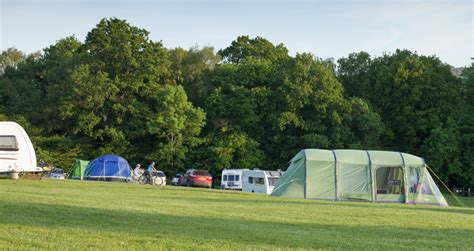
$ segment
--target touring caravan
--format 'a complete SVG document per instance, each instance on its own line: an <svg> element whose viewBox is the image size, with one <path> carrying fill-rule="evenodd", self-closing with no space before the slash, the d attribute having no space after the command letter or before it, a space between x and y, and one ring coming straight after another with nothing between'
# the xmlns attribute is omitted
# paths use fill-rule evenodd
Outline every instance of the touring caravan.
<svg viewBox="0 0 474 251"><path fill-rule="evenodd" d="M222 172L221 185L221 189L240 190L242 190L243 174L244 171L249 171L249 169L224 169Z"/></svg>
<svg viewBox="0 0 474 251"><path fill-rule="evenodd" d="M0 122L0 173L5 174L13 171L24 172L42 172L41 168L37 167L36 159L36 155L31 141L24 129L18 124L14 122Z"/></svg>
<svg viewBox="0 0 474 251"><path fill-rule="evenodd" d="M271 194L275 185L280 177L284 174L280 171L251 170L243 171L242 184L242 191L245 192Z"/></svg>

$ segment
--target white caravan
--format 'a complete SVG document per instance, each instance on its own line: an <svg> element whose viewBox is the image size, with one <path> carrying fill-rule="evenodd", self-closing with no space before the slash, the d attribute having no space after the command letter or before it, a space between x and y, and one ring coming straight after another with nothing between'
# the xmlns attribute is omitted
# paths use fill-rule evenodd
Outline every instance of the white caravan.
<svg viewBox="0 0 474 251"><path fill-rule="evenodd" d="M243 172L245 171L249 171L249 169L225 169L222 171L221 184L221 189L240 190L242 190L242 182Z"/></svg>
<svg viewBox="0 0 474 251"><path fill-rule="evenodd" d="M254 170L248 170L243 172L243 176L242 191L245 192L271 194L276 183L278 179L282 176L284 172L280 171L276 171Z"/></svg>
<svg viewBox="0 0 474 251"><path fill-rule="evenodd" d="M42 172L41 168L37 167L36 159L36 155L31 141L24 129L18 124L14 122L0 122L0 173L8 173L14 170L21 172Z"/></svg>

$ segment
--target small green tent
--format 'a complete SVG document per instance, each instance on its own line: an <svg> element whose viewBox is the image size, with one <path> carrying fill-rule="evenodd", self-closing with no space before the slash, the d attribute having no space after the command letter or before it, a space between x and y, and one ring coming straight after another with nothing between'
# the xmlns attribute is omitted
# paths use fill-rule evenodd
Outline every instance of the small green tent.
<svg viewBox="0 0 474 251"><path fill-rule="evenodd" d="M82 160L78 159L76 159L74 163L72 168L69 173L68 176L69 179L83 179L84 173L89 163L89 161Z"/></svg>
<svg viewBox="0 0 474 251"><path fill-rule="evenodd" d="M291 161L284 175L280 178L273 191L271 196L280 196L313 199L322 199L340 201L360 201L429 204L447 206L448 204L427 170L425 161L421 157L399 152L352 150L333 150L307 149L299 152Z"/></svg>

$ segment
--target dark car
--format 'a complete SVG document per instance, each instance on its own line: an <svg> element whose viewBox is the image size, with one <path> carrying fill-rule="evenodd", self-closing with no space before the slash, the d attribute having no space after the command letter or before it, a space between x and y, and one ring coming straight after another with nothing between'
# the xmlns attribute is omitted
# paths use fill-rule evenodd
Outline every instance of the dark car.
<svg viewBox="0 0 474 251"><path fill-rule="evenodd" d="M179 185L191 186L196 187L204 187L211 188L212 186L212 177L209 173L209 172L205 170L200 170L190 169L180 178L179 179Z"/></svg>
<svg viewBox="0 0 474 251"><path fill-rule="evenodd" d="M177 174L172 178L171 185L175 186L179 185L180 179L184 176L181 174Z"/></svg>

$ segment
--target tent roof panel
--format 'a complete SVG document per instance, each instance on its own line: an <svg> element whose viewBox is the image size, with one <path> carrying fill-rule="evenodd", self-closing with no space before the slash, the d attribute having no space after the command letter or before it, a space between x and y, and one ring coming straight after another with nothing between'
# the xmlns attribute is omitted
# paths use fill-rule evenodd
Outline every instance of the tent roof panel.
<svg viewBox="0 0 474 251"><path fill-rule="evenodd" d="M369 165L369 159L366 151L360 150L333 150L336 154L338 164L339 163L348 163L352 164Z"/></svg>
<svg viewBox="0 0 474 251"><path fill-rule="evenodd" d="M333 151L328 150L316 149L306 149L302 151L304 151L305 157L308 160L328 161L334 161L334 156L332 152Z"/></svg>

